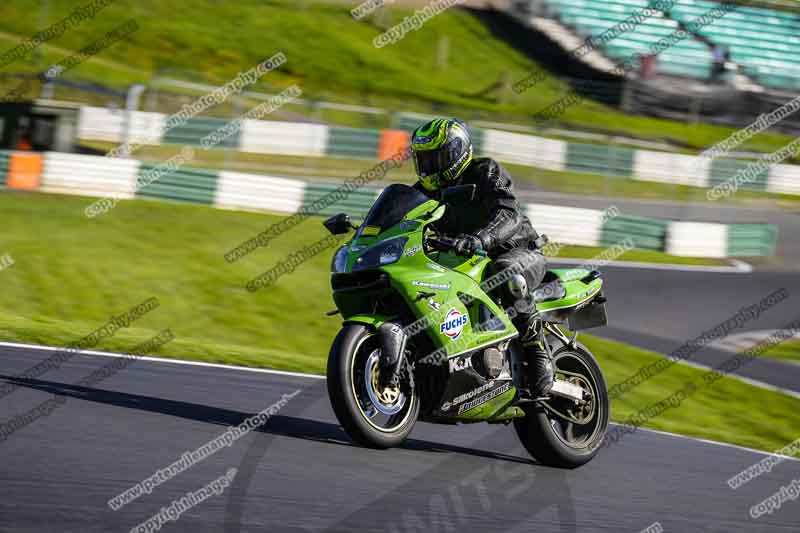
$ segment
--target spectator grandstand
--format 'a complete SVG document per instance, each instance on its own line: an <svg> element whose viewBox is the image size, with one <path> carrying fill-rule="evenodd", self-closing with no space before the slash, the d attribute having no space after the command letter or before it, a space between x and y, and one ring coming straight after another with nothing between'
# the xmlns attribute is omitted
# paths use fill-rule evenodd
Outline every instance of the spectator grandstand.
<svg viewBox="0 0 800 533"><path fill-rule="evenodd" d="M800 89L800 17L795 14L772 9L740 6L712 23L704 26L689 38L679 41L658 56L658 73L706 80L711 77L712 57L711 51L714 46L722 46L730 50L730 60L755 82L766 86L791 90ZM659 2L644 0L535 0L530 3L531 10L557 20L583 38L597 37L607 30L624 22L647 7L664 7L663 11L624 26L624 32L607 42L601 42L600 51L613 60L618 61L639 54L646 54L653 43L680 28L686 29L686 25L721 4L704 0L675 0Z"/></svg>
<svg viewBox="0 0 800 533"><path fill-rule="evenodd" d="M732 61L742 66L745 73L761 84L786 89L800 89L800 18L796 14L775 10L742 6L724 17L701 29L700 34L711 42L729 47ZM671 16L684 23L697 17L717 4L713 2L701 0L680 0L672 10Z"/></svg>

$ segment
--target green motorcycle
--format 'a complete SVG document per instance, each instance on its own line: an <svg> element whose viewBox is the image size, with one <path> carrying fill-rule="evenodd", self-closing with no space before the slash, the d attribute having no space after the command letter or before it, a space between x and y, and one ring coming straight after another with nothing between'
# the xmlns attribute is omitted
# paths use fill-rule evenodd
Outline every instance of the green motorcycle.
<svg viewBox="0 0 800 533"><path fill-rule="evenodd" d="M449 187L434 201L412 187L395 183L384 190L357 228L344 213L325 220L326 228L335 235L356 231L352 239L336 251L332 263L333 299L344 323L332 346L327 364L327 386L332 407L341 425L353 440L369 447L386 448L398 445L408 436L417 420L441 424L485 422L513 424L525 449L541 464L571 468L587 463L599 450L609 421L609 401L605 380L593 355L576 338L578 330L607 324L600 273L583 269L551 269L533 295L541 320L537 335L552 357L557 378L546 398L533 398L529 390L530 364L512 322L517 307L490 295L503 283L519 283L517 270L489 274L491 261L480 249L472 258L455 255L453 238L436 234L432 223L441 217L448 205L472 200L475 185ZM559 326L566 323L573 335L567 335Z"/></svg>

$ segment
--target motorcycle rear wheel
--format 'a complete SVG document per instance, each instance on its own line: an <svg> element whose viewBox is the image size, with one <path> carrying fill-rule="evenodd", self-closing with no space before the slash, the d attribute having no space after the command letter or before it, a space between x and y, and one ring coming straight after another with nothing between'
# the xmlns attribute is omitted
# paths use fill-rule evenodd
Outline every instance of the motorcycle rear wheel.
<svg viewBox="0 0 800 533"><path fill-rule="evenodd" d="M563 346L556 350L553 356L556 376L578 383L592 392L591 402L579 408L566 399L553 398L525 408L526 417L514 419L514 427L524 447L536 460L544 465L563 468L575 468L588 462L597 454L603 443L609 420L609 400L606 383L598 364L588 349L578 343L576 348Z"/></svg>
<svg viewBox="0 0 800 533"><path fill-rule="evenodd" d="M377 383L377 365L380 355L380 351L377 333L360 324L345 325L336 337L329 355L327 369L327 387L332 407L339 422L348 435L356 442L367 447L385 449L401 444L411 431L418 417L420 407L418 393L406 386L380 389Z"/></svg>

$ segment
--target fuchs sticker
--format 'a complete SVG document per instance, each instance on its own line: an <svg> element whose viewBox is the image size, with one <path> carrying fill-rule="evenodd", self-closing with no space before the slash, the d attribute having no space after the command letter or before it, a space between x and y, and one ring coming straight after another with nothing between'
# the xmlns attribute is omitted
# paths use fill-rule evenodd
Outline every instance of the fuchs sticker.
<svg viewBox="0 0 800 533"><path fill-rule="evenodd" d="M410 248L404 252L405 257L410 257L416 254L422 250L422 246L421 245L417 245Z"/></svg>
<svg viewBox="0 0 800 533"><path fill-rule="evenodd" d="M452 340L456 340L461 334L468 321L468 316L453 307L448 312L444 320L440 325L440 333L441 333L447 336Z"/></svg>
<svg viewBox="0 0 800 533"><path fill-rule="evenodd" d="M458 415L477 407L506 392L511 388L511 383L507 383L481 396L459 406Z"/></svg>
<svg viewBox="0 0 800 533"><path fill-rule="evenodd" d="M450 290L450 283L444 283L440 284L414 280L411 284L415 286L439 290Z"/></svg>

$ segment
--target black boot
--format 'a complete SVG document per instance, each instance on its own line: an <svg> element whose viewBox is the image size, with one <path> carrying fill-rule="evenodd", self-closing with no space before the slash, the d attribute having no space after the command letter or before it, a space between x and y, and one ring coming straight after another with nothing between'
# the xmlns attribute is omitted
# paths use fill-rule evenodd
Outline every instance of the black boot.
<svg viewBox="0 0 800 533"><path fill-rule="evenodd" d="M554 370L551 358L543 344L539 330L541 323L538 317L533 317L526 330L520 337L521 342L527 356L529 363L530 372L529 374L531 394L533 398L539 398L546 397L552 387L555 378L554 374Z"/></svg>
<svg viewBox="0 0 800 533"><path fill-rule="evenodd" d="M545 348L540 345L536 347L527 347L526 350L529 354L531 366L530 378L531 382L531 393L534 398L540 398L548 395L553 385L555 377L553 363Z"/></svg>

